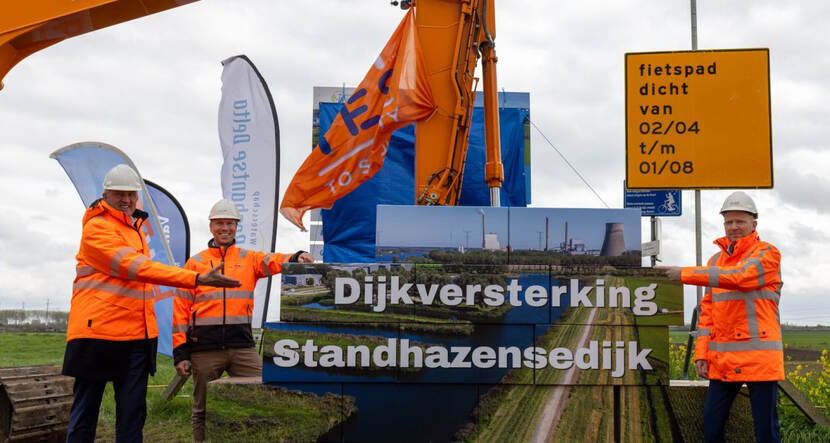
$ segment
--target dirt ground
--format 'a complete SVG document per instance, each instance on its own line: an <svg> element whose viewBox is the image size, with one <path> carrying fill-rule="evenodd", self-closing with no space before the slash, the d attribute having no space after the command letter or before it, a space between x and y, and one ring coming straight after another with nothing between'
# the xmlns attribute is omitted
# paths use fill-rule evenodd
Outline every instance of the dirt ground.
<svg viewBox="0 0 830 443"><path fill-rule="evenodd" d="M791 361L817 361L821 355L821 351L805 349L788 348L784 350L785 362L789 356Z"/></svg>

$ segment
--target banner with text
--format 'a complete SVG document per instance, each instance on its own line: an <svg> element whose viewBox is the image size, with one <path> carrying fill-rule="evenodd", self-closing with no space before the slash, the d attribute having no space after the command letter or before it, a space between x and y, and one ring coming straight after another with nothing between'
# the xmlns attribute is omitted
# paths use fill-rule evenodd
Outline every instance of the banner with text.
<svg viewBox="0 0 830 443"><path fill-rule="evenodd" d="M222 94L218 116L219 137L223 154L223 164L221 170L221 182L223 197L235 203L241 215L235 242L239 247L273 253L277 226L276 216L279 181L279 129L276 111L268 86L251 61L244 55L232 57L223 61ZM253 327L258 328L267 316L271 278L257 282L254 298Z"/></svg>
<svg viewBox="0 0 830 443"><path fill-rule="evenodd" d="M284 195L280 211L291 222L303 229L302 218L306 211L317 208L330 208L335 201L352 191L377 173L382 167L392 134L397 129L430 116L436 109L423 61L414 16L414 9L410 9L374 62L355 92L346 101L329 129L295 174Z"/></svg>
<svg viewBox="0 0 830 443"><path fill-rule="evenodd" d="M189 224L184 210L172 194L154 182L145 179L144 183L157 211L160 230L169 245L175 266L183 267L189 257L190 239ZM155 309L157 313L157 322L159 331L159 341L158 346L159 352L168 355L172 355L172 316L174 289L169 287L161 286L155 286ZM158 315L159 312L164 312L164 315Z"/></svg>

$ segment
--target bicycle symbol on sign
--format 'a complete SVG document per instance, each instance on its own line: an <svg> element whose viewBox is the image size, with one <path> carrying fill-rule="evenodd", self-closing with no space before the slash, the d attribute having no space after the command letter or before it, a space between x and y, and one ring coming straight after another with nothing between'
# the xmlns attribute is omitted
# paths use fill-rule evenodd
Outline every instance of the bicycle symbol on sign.
<svg viewBox="0 0 830 443"><path fill-rule="evenodd" d="M663 204L659 205L658 212L663 213L671 213L677 211L677 205L673 193L666 193L666 199Z"/></svg>

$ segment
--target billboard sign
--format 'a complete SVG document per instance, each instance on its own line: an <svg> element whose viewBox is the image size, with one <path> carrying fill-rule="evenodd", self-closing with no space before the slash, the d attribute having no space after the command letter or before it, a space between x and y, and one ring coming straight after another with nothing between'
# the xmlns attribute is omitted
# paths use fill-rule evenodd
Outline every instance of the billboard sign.
<svg viewBox="0 0 830 443"><path fill-rule="evenodd" d="M530 441L536 431L556 436L553 441L567 440L573 410L601 403L603 389L622 388L632 393L624 398L645 403L641 390L669 384L668 326L683 324L683 287L648 268L615 269L590 264L568 265L415 263L397 263L286 265L283 270L281 323L268 323L264 333L263 382L293 389L318 390L353 397L358 412L335 439L349 441L372 441L381 435L388 440L446 441L460 439L468 422L488 427L479 431L497 432L516 417L485 416L488 404L519 411L534 425L508 441ZM627 421L648 420L648 411L625 401L617 412ZM417 419L426 410L445 419L436 429ZM540 419L551 402L557 419ZM382 435L373 423L392 425ZM394 408L384 402L391 394L397 399ZM647 434L627 437L631 441L646 440ZM455 401L434 400L456 397Z"/></svg>
<svg viewBox="0 0 830 443"><path fill-rule="evenodd" d="M666 408L650 400L655 390L669 383L668 325L683 324L683 287L652 269L640 267L640 213L631 209L586 209L380 206L378 210L378 262L287 264L282 268L281 323L268 323L264 333L263 382L296 390L341 396L341 424L319 439L345 441L405 440L424 441L490 440L494 441L579 440L586 433L572 425L581 422L601 433L613 433L614 423L645 423L654 414L661 429L622 427L620 441L638 441L672 435ZM545 224L560 242L541 247ZM414 222L413 227L392 228L404 221ZM583 411L594 411L588 420Z"/></svg>

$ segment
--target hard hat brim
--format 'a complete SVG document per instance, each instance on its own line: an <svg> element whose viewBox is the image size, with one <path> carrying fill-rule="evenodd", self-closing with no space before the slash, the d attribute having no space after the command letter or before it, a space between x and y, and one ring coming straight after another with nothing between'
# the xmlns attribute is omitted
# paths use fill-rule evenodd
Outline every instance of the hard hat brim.
<svg viewBox="0 0 830 443"><path fill-rule="evenodd" d="M730 208L726 209L722 209L720 212L721 215L726 214L724 213L734 211L739 212L743 212L756 216L758 215L757 212L753 212L749 210L745 209L733 208Z"/></svg>
<svg viewBox="0 0 830 443"><path fill-rule="evenodd" d="M112 186L103 187L105 191L109 190L122 191L136 191L136 192L141 190L141 188L136 186L122 185L110 185Z"/></svg>

